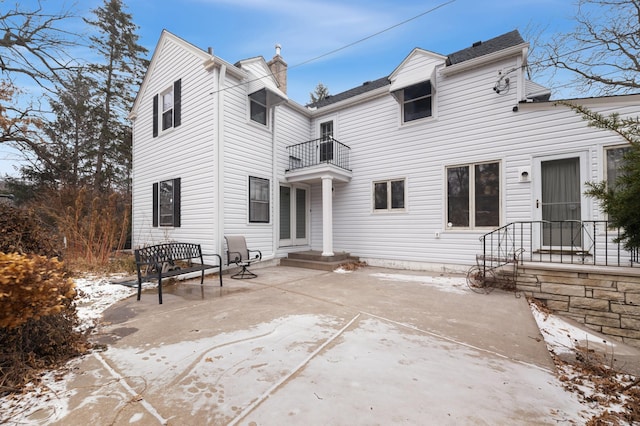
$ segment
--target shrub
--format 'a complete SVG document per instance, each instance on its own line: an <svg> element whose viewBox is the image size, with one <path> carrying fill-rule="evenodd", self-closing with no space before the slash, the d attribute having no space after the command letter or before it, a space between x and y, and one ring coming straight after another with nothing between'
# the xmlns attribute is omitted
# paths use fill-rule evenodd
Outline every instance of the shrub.
<svg viewBox="0 0 640 426"><path fill-rule="evenodd" d="M72 280L67 278L62 263L55 259L49 259L40 255L5 254L0 252L0 327L10 329L21 325L32 319L38 320L42 317L55 314L61 312L75 296L75 286Z"/></svg>
<svg viewBox="0 0 640 426"><path fill-rule="evenodd" d="M41 221L36 216L34 212L2 203L0 203L0 252L9 253L27 253L36 254L49 257L60 257L62 252L62 239Z"/></svg>

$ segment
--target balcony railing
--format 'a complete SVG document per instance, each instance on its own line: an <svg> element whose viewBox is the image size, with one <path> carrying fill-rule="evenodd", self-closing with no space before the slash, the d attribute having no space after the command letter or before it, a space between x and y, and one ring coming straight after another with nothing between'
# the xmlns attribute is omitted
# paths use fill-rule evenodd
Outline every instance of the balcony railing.
<svg viewBox="0 0 640 426"><path fill-rule="evenodd" d="M321 164L330 164L346 170L350 170L350 147L347 146L331 137L325 137L312 140L287 147L289 158L289 164L288 171L309 167Z"/></svg>
<svg viewBox="0 0 640 426"><path fill-rule="evenodd" d="M621 242L616 242L622 233L620 229L610 227L608 221L538 221L514 222L497 229L480 237L482 248L482 260L486 267L495 267L504 260L517 258L519 261L582 264L609 266L639 266L638 250L626 251Z"/></svg>

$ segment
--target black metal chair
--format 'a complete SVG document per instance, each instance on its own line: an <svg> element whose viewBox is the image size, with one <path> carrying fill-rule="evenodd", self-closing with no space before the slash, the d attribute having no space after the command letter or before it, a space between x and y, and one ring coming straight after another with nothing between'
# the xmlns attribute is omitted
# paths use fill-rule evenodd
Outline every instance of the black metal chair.
<svg viewBox="0 0 640 426"><path fill-rule="evenodd" d="M227 247L227 266L235 265L242 268L240 271L230 277L234 279L248 279L255 278L258 276L247 269L254 262L262 260L262 253L258 250L250 250L247 248L246 241L244 236L225 236Z"/></svg>

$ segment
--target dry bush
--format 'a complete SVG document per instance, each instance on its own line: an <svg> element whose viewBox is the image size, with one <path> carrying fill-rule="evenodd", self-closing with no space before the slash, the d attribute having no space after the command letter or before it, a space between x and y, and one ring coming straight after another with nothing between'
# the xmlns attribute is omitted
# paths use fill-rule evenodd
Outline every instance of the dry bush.
<svg viewBox="0 0 640 426"><path fill-rule="evenodd" d="M112 193L108 197L100 196L91 196L88 191L82 190L76 194L75 203L58 212L55 216L59 228L63 234L67 236L68 246L66 256L71 260L88 264L95 264L105 266L109 263L115 250L122 249L126 240L129 218L129 205L119 193Z"/></svg>
<svg viewBox="0 0 640 426"><path fill-rule="evenodd" d="M37 255L8 254L0 253L0 395L12 392L18 392L26 383L37 380L39 373L42 369L54 367L87 350L86 336L74 330L78 321L73 301L76 294L73 282L67 277L63 264L56 259L51 259Z"/></svg>
<svg viewBox="0 0 640 426"><path fill-rule="evenodd" d="M56 258L50 259L40 255L6 254L0 252L0 327L11 329L21 325L32 319L38 320L39 318L61 312L67 304L67 300L73 300L76 294L74 282L67 277L62 264Z"/></svg>
<svg viewBox="0 0 640 426"><path fill-rule="evenodd" d="M65 265L56 258L61 252L61 239L33 211L0 204L0 396L8 393L19 392L26 383L37 382L42 369L54 367L87 350L86 336L76 331L78 320L74 303L75 292L73 282L69 279Z"/></svg>
<svg viewBox="0 0 640 426"><path fill-rule="evenodd" d="M54 231L37 217L34 211L15 207L8 204L0 203L0 252L9 253L30 253L50 257L60 257L62 253L62 238L57 235Z"/></svg>

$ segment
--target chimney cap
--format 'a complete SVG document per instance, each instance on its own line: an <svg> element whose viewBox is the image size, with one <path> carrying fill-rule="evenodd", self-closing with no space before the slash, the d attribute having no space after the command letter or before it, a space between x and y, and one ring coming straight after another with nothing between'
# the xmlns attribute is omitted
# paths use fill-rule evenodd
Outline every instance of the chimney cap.
<svg viewBox="0 0 640 426"><path fill-rule="evenodd" d="M275 51L276 56L280 56L281 50L281 46L278 42L275 46Z"/></svg>

